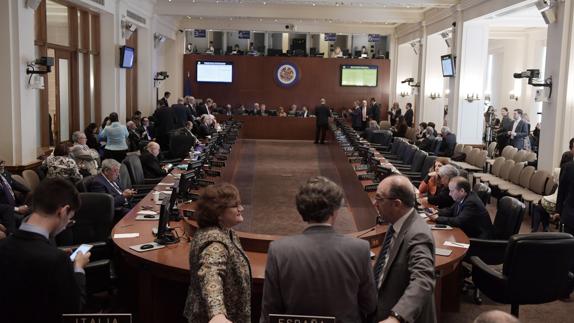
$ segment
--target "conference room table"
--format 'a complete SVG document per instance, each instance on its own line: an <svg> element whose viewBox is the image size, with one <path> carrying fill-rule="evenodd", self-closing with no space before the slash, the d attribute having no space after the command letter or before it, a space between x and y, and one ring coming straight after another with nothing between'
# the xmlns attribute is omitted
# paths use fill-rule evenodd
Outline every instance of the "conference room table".
<svg viewBox="0 0 574 323"><path fill-rule="evenodd" d="M137 213L145 209L151 209L159 213L159 207L153 199L154 191L166 191L182 171L175 168L121 220L116 224L112 231L112 237L115 248L120 297L127 307L134 315L137 322L185 322L183 313L190 276L189 269L189 261L190 239L196 227L195 220L185 219L169 223L180 237L179 243L168 245L161 249L139 252L132 250L130 246L152 242L155 238L151 229L157 226L157 221L136 220ZM437 279L435 291L437 311L457 311L459 307L460 265L467 249L458 247L443 246L445 241L453 241L466 244L470 243L467 237L458 227L450 230L432 230L436 247L453 250L449 256L435 256ZM266 260L267 256L266 252L270 242L281 238L281 236L244 232L237 232L251 265L252 279L252 316L255 322L260 310ZM354 190L374 202L374 192L368 193L361 189L369 181L359 181L356 176L357 172L351 166L346 155L335 141L328 142L329 149L335 157L332 161L349 170L342 180L354 181ZM224 167L220 168L222 176L205 178L215 182L224 181L231 182L235 174L241 151L242 139L238 139L232 148ZM369 241L373 252L378 253L388 227L387 225L374 225L368 228L349 234ZM195 208L195 202L185 202L178 205L180 214ZM119 238L115 235L124 233L137 233L140 235L132 238Z"/></svg>

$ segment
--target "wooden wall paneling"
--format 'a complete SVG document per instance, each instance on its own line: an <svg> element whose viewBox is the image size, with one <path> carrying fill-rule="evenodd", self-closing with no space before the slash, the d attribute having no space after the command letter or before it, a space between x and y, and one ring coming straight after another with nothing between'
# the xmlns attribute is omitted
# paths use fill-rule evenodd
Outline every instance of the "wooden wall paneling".
<svg viewBox="0 0 574 323"><path fill-rule="evenodd" d="M50 147L49 138L49 123L48 90L49 84L47 76L43 74L44 82L44 89L40 91L40 133L41 147ZM46 45L47 35L46 6L46 1L43 0L35 12L35 19L36 23L35 28L35 45L38 46L39 56L47 56L47 49Z"/></svg>
<svg viewBox="0 0 574 323"><path fill-rule="evenodd" d="M89 13L82 10L80 14L81 36L81 40L79 45L80 49L79 51L83 58L83 75L79 76L83 78L83 91L84 95L82 99L83 99L84 112L84 124L86 127L90 123L95 121L91 119L91 111L90 88L90 70L91 66L90 61L90 41L89 37L90 33L89 26Z"/></svg>
<svg viewBox="0 0 574 323"><path fill-rule="evenodd" d="M68 19L70 28L69 30L70 44L71 50L69 51L70 55L70 109L70 119L69 136L70 140L73 132L79 129L80 122L79 121L79 74L78 57L79 53L78 50L79 46L78 37L78 10L74 7L68 7Z"/></svg>
<svg viewBox="0 0 574 323"><path fill-rule="evenodd" d="M95 122L99 124L102 120L101 97L101 76L100 53L100 20L98 15L92 13L91 18L92 19L91 30L92 38L91 51L94 55L94 98Z"/></svg>
<svg viewBox="0 0 574 323"><path fill-rule="evenodd" d="M135 49L134 63L132 69L126 69L126 116L129 120L137 109L138 111L137 92L137 54L138 50L137 45L137 29L126 41L126 45Z"/></svg>
<svg viewBox="0 0 574 323"><path fill-rule="evenodd" d="M287 110L291 104L297 104L299 108L304 104L312 111L322 97L326 98L328 104L337 111L351 107L354 100L376 98L381 104L381 118L385 120L388 107L389 86L390 78L390 61L375 59L329 59L309 57L262 57L240 56L218 56L188 54L184 56L184 75L190 72L192 81L192 95L199 98L212 98L220 105L231 104L235 107L241 104L250 105L255 102L264 103L270 108L282 106ZM196 83L196 64L198 60L225 61L234 62L233 84ZM368 65L378 65L378 87L340 87L340 66L345 64ZM295 64L299 70L300 78L298 83L288 88L280 87L275 80L275 70L282 62L289 62Z"/></svg>

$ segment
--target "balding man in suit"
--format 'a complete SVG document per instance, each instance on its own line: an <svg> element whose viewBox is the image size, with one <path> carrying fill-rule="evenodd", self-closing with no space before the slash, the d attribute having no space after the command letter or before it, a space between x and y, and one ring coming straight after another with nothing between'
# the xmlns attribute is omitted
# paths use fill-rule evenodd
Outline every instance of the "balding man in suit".
<svg viewBox="0 0 574 323"><path fill-rule="evenodd" d="M429 227L414 208L415 204L415 197L414 188L409 179L403 176L396 175L385 178L379 185L375 197L375 204L383 220L390 224L374 268L374 275L378 290L378 306L374 322L395 323L403 322L416 323L431 323L436 322L436 317L434 299L435 275L434 250L434 240Z"/></svg>
<svg viewBox="0 0 574 323"><path fill-rule="evenodd" d="M271 243L268 253L263 295L261 323L269 322L269 314L336 316L337 322L361 322L375 311L376 303L376 291L371 266L369 242L337 233L333 228L343 197L343 191L339 186L326 178L320 176L309 179L300 189L296 196L297 209L303 218L309 225L302 234L284 238Z"/></svg>

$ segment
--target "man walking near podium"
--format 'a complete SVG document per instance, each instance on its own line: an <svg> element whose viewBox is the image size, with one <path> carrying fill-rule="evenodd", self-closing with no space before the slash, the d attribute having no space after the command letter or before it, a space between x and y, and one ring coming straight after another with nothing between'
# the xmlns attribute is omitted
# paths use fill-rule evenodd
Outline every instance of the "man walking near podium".
<svg viewBox="0 0 574 323"><path fill-rule="evenodd" d="M316 123L316 127L315 144L319 143L324 144L327 128L328 130L329 118L331 114L330 108L326 104L326 100L323 98L320 99L320 105L316 106L315 109Z"/></svg>

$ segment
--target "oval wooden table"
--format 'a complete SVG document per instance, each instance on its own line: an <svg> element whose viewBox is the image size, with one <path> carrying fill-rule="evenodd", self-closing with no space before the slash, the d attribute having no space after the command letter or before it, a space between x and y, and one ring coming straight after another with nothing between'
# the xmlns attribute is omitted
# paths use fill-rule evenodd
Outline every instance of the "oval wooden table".
<svg viewBox="0 0 574 323"><path fill-rule="evenodd" d="M179 243L161 249L139 253L128 247L153 241L152 227L157 226L157 221L138 221L134 219L143 206L150 207L159 213L159 206L154 204L151 192L127 214L114 228L112 234L139 232L139 238L129 238L113 239L118 255L118 270L120 278L120 292L136 316L137 322L185 322L182 316L189 279L189 234L193 225L184 220L170 223L181 238ZM436 292L437 309L454 311L458 309L459 277L459 265L466 252L464 248L448 247L443 245L445 241L454 241L464 243L470 243L467 237L458 227L451 230L433 230L436 246L454 251L448 257L436 256L435 260L437 272L440 277L437 281ZM237 232L250 261L253 278L253 314L258 313L264 278L266 259L266 248L271 241L281 238L280 236L257 234L245 232ZM370 241L373 252L377 253L383 240L388 225L379 225L350 235ZM180 205L180 209L193 209L193 204ZM168 183L175 181L173 176L167 176L163 182ZM169 186L159 185L156 190L164 190Z"/></svg>

